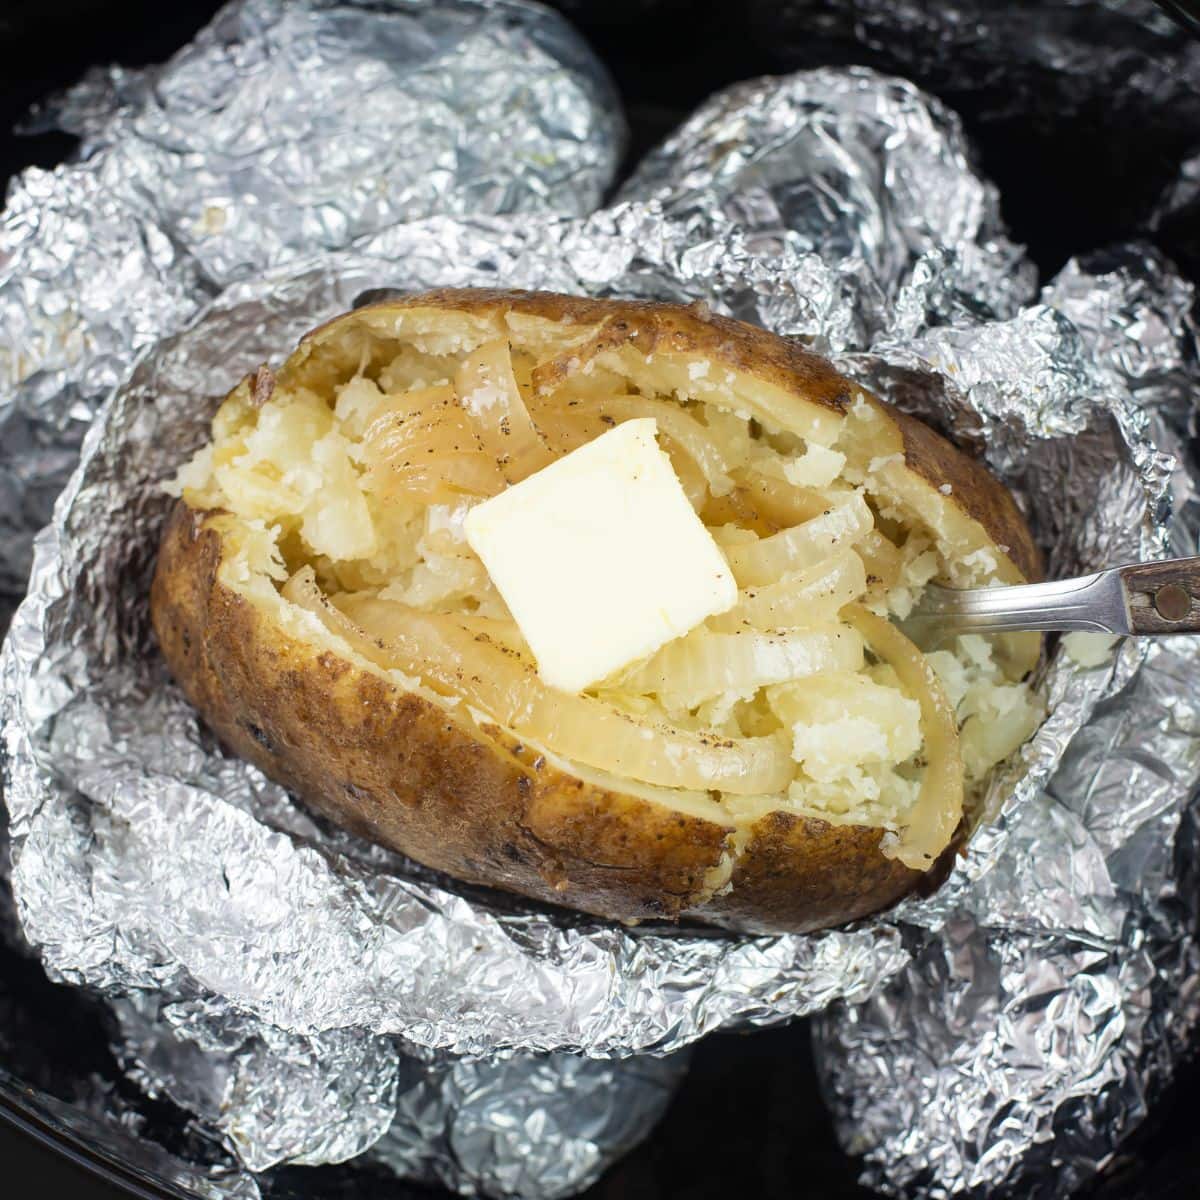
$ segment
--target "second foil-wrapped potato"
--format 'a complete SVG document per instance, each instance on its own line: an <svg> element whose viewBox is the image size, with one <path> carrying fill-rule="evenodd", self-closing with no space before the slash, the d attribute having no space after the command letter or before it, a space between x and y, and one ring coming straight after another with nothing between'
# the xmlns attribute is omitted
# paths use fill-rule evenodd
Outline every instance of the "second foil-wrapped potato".
<svg viewBox="0 0 1200 1200"><path fill-rule="evenodd" d="M970 587L1038 578L1039 557L1012 497L982 468L921 423L893 411L793 342L695 307L463 289L420 295L351 312L309 335L275 373L264 368L237 386L214 417L212 442L180 470L152 592L152 616L163 653L186 694L228 746L336 822L450 875L619 920L689 917L745 929L798 932L841 923L890 905L944 865L992 768L1022 745L1042 715L1026 680L1040 651L1037 636L965 637L923 651L896 628L930 581ZM709 614L642 645L624 613L642 604L666 621L669 603ZM643 570L616 579L622 539L641 548ZM627 491L579 490L605 481L605 462L628 472ZM589 554L587 538L609 529L612 559ZM579 542L538 533L578 519ZM708 563L714 602L686 571Z"/></svg>

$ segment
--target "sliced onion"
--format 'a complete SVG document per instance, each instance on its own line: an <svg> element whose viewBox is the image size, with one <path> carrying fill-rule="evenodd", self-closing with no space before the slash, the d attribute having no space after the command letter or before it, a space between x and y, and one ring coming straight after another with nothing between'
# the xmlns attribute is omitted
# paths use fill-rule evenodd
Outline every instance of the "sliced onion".
<svg viewBox="0 0 1200 1200"><path fill-rule="evenodd" d="M702 512L709 496L708 484L703 474L693 461L679 450L677 446L668 441L665 448L679 482L692 508L698 514Z"/></svg>
<svg viewBox="0 0 1200 1200"><path fill-rule="evenodd" d="M365 487L383 496L402 494L427 503L453 503L464 495L487 496L497 494L506 485L494 459L481 452L472 428L451 387L445 386L417 390L389 397L383 409L372 417L362 440L362 462L367 469Z"/></svg>
<svg viewBox="0 0 1200 1200"><path fill-rule="evenodd" d="M665 646L647 662L620 680L622 690L655 694L667 709L690 709L718 695L731 694L749 698L758 688L831 671L855 671L863 665L862 639L853 629L830 627L783 634L769 634L753 631L720 634L700 629Z"/></svg>
<svg viewBox="0 0 1200 1200"><path fill-rule="evenodd" d="M867 586L862 561L852 549L840 549L811 567L786 576L773 584L743 592L734 608L709 620L709 629L730 632L745 628L769 630L816 626L836 621L839 610L846 604L859 598Z"/></svg>
<svg viewBox="0 0 1200 1200"><path fill-rule="evenodd" d="M515 378L509 345L505 339L499 338L485 343L464 358L459 366L455 383L457 394L485 453L494 459L507 483L515 483L547 465L554 457L542 440L530 417Z"/></svg>
<svg viewBox="0 0 1200 1200"><path fill-rule="evenodd" d="M874 529L857 544L857 551L863 562L868 578L868 582L873 588L877 585L885 591L890 590L899 580L903 560L900 550L878 529Z"/></svg>
<svg viewBox="0 0 1200 1200"><path fill-rule="evenodd" d="M367 488L384 498L401 495L413 500L429 504L450 503L468 496L479 498L497 494L504 488L504 481L497 473L494 461L482 455L451 455L444 457L430 457L393 470L369 472L366 483Z"/></svg>
<svg viewBox="0 0 1200 1200"><path fill-rule="evenodd" d="M720 496L734 487L729 472L731 465L715 435L676 403L639 396L615 396L601 404L602 411L619 422L640 417L654 417L662 434L677 445L693 461L703 474L712 493Z"/></svg>
<svg viewBox="0 0 1200 1200"><path fill-rule="evenodd" d="M589 339L568 347L553 357L535 365L529 375L534 392L545 394L555 391L567 380L580 374L591 375L585 368L601 353L613 346L613 339L609 329L611 318L605 320L595 334Z"/></svg>
<svg viewBox="0 0 1200 1200"><path fill-rule="evenodd" d="M772 583L791 573L814 565L836 549L853 545L873 528L873 517L864 499L856 492L847 500L810 520L748 545L731 547L727 552L730 567L739 585L752 587Z"/></svg>
<svg viewBox="0 0 1200 1200"><path fill-rule="evenodd" d="M469 429L456 410L456 395L451 384L441 384L385 395L381 403L371 410L362 439L364 448L369 449L378 446L381 453L392 444L402 445L422 437L442 435L461 438L461 449L470 449ZM410 424L409 418L415 419L415 424Z"/></svg>
<svg viewBox="0 0 1200 1200"><path fill-rule="evenodd" d="M544 685L527 659L483 633L470 631L454 616L422 612L398 603L360 595L340 597L337 609L323 596L309 567L301 570L284 586L283 597L317 615L327 627L376 665L420 677L431 689L460 698L488 713L500 724L566 758L625 777L669 787L755 794L783 791L795 772L782 738L730 739L703 733L695 733L638 720L592 698L563 693Z"/></svg>
<svg viewBox="0 0 1200 1200"><path fill-rule="evenodd" d="M781 478L777 478L754 471L742 471L737 476L738 489L743 491L755 509L779 529L794 526L818 517L834 503L833 497L819 489L794 485Z"/></svg>
<svg viewBox="0 0 1200 1200"><path fill-rule="evenodd" d="M937 676L920 650L889 622L857 603L846 607L841 615L860 633L868 646L880 659L892 667L903 689L920 704L922 733L926 766L918 796L896 846L882 845L883 851L915 870L927 870L947 846L961 819L963 807L963 766L955 712Z"/></svg>
<svg viewBox="0 0 1200 1200"><path fill-rule="evenodd" d="M635 395L606 395L602 399L582 398L562 399L562 393L557 393L552 401L539 406L537 423L550 445L559 453L566 453L583 443L599 436L608 429L627 420L648 417L656 419L660 433L696 465L712 493L719 496L732 489L733 482L728 472L731 465L714 433L676 403Z"/></svg>
<svg viewBox="0 0 1200 1200"><path fill-rule="evenodd" d="M482 564L476 559L427 555L410 572L408 586L402 589L392 584L397 598L408 604L428 608L446 606L447 602L478 594L490 588L490 581Z"/></svg>
<svg viewBox="0 0 1200 1200"><path fill-rule="evenodd" d="M724 495L707 499L700 514L705 525L711 527L734 525L765 538L780 531L781 525L769 519L759 510L745 487L736 486L733 490Z"/></svg>
<svg viewBox="0 0 1200 1200"><path fill-rule="evenodd" d="M600 436L613 425L602 420L597 405L576 397L564 400L561 395L539 396L535 393L530 404L530 413L535 425L554 454L563 455Z"/></svg>
<svg viewBox="0 0 1200 1200"><path fill-rule="evenodd" d="M493 642L512 651L532 664L534 660L531 652L515 620L464 613L455 615L455 620L466 630L473 635L484 634Z"/></svg>
<svg viewBox="0 0 1200 1200"><path fill-rule="evenodd" d="M711 436L721 448L732 470L740 470L750 463L757 447L761 449L764 445L753 438L749 419L710 402L701 410L704 423Z"/></svg>

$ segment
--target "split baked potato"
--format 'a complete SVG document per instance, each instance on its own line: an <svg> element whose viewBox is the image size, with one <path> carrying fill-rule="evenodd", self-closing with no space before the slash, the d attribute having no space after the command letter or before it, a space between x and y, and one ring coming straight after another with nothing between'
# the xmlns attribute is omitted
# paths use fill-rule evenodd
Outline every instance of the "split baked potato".
<svg viewBox="0 0 1200 1200"><path fill-rule="evenodd" d="M1011 495L980 466L923 424L888 407L794 342L696 307L508 291L446 290L361 308L310 333L275 373L264 367L237 386L214 417L212 440L169 485L178 499L163 536L150 603L161 652L185 693L226 744L333 821L450 875L622 921L689 918L754 931L806 931L843 923L888 906L938 872L962 834L964 806L1037 725L1042 712L1026 680L1039 654L1038 636L964 637L922 652L896 628L931 579L959 587L1037 580L1040 557ZM462 529L469 509L629 418L652 418L690 503L727 557L739 587L735 606L581 693L560 692L541 681L526 642ZM471 403L482 379L490 403Z"/></svg>

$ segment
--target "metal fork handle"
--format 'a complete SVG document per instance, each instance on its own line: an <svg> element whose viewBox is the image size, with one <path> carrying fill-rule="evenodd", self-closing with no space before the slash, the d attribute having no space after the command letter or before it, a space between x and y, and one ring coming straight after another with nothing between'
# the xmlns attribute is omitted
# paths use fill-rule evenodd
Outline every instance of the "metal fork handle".
<svg viewBox="0 0 1200 1200"><path fill-rule="evenodd" d="M1082 631L1140 635L1200 632L1200 558L1186 558L1118 567L1087 576L1043 583L983 589L958 590L929 587L918 610L903 624L912 634L965 632Z"/></svg>
<svg viewBox="0 0 1200 1200"><path fill-rule="evenodd" d="M1117 568L1126 589L1130 614L1130 633L1137 635L1200 632L1200 558L1191 557L1136 564Z"/></svg>

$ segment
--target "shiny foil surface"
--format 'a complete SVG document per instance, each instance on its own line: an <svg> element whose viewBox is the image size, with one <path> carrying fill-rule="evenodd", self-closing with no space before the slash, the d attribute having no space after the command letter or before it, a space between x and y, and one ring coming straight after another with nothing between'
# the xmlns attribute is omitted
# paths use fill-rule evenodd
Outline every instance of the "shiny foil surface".
<svg viewBox="0 0 1200 1200"><path fill-rule="evenodd" d="M437 213L591 212L612 183L624 143L624 122L614 90L597 59L562 17L524 0L402 0L385 6L342 0L232 0L195 39L159 68L95 70L66 95L43 106L30 127L65 129L81 137L79 161L49 172L31 169L14 181L0 228L0 601L18 599L28 575L30 532L42 526L76 459L82 434L103 398L147 345L182 326L204 301L234 280L318 250L334 250L396 223Z"/></svg>
<svg viewBox="0 0 1200 1200"><path fill-rule="evenodd" d="M753 234L755 252L769 257L780 244L819 254L853 279L855 345L866 346L881 327L895 325L897 304L913 288L933 311L910 314L914 323L948 317L956 300L988 316L1012 316L1035 287L1035 267L1004 234L996 188L970 169L968 149L958 116L905 80L883 77L864 68L825 68L747 82L717 93L640 164L621 192L622 198L659 199L668 214L706 226L718 213Z"/></svg>
<svg viewBox="0 0 1200 1200"><path fill-rule="evenodd" d="M388 6L235 4L164 72L190 81L160 113L139 77L95 77L62 110L92 148L78 165L22 176L5 211L0 258L0 329L30 332L1 352L0 428L21 430L27 450L1 477L21 507L3 549L16 580L28 540L82 438L82 459L36 543L29 585L0 657L13 888L20 927L52 975L110 996L123 1066L140 1088L195 1113L212 1155L191 1170L209 1195L254 1196L256 1170L356 1158L466 1191L552 1197L576 1191L649 1131L686 1069L686 1046L704 1033L822 1012L818 1051L846 1146L867 1156L867 1179L882 1190L945 1196L1013 1182L1056 1155L1051 1195L1100 1167L1170 1071L1196 1014L1185 808L1200 773L1200 714L1193 699L1194 639L1119 647L1103 665L1083 668L1056 645L1040 681L1051 716L993 783L968 852L939 893L848 929L809 936L737 937L698 928L622 927L461 885L314 820L250 766L222 755L152 650L145 595L167 501L160 485L204 439L220 396L263 360L278 361L302 332L377 290L491 283L607 295L693 299L812 343L854 376L982 454L1022 501L1057 575L1195 545L1194 469L1182 441L1197 376L1190 287L1148 249L1130 244L1070 265L1038 295L1031 266L1000 225L995 191L974 172L955 118L910 85L863 70L811 71L718 94L636 173L619 204L586 216L603 189L555 202L555 161L521 217L495 215L460 162L464 200L357 215L341 241L323 241L320 197L276 208L262 229L231 199L228 224L198 236L180 214L196 161L215 163L243 108L213 107L199 63L225 64L235 88L298 71L316 45L332 75L366 51L357 25L381 12L428 31L448 12L523 30L562 22L516 4ZM162 200L136 190L109 200L101 181L108 155L131 154L157 121L197 152L154 159ZM576 177L614 158L620 119L579 82ZM85 306L86 277L119 261L155 304L129 305L111 284ZM557 69L594 80L585 53L569 37ZM230 28L274 39L272 62L232 39ZM286 32L302 22L333 20L315 42ZM486 124L474 107L448 104L460 125ZM443 50L448 59L475 53L465 35ZM252 161L243 200L265 186ZM294 89L297 129L311 117Z"/></svg>

